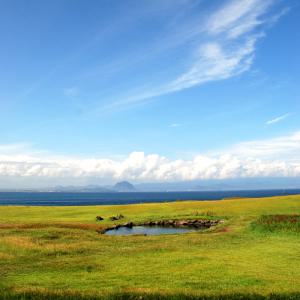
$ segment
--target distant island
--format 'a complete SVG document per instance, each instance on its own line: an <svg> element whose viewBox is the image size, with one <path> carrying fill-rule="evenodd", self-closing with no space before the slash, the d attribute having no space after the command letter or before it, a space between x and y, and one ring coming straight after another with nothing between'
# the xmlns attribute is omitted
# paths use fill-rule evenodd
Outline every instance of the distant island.
<svg viewBox="0 0 300 300"><path fill-rule="evenodd" d="M138 190L134 185L127 181L121 181L111 186L109 185L105 186L99 185L74 186L58 186L47 188L35 189L31 190L31 189L23 190L21 191L36 192L67 192L78 193L82 192L101 193L105 193L126 192L137 192ZM20 191L22 190L18 190L16 191Z"/></svg>
<svg viewBox="0 0 300 300"><path fill-rule="evenodd" d="M119 182L114 185L113 190L119 192L133 192L137 191L135 187L133 186L135 185L133 185L127 181L121 181L123 182Z"/></svg>

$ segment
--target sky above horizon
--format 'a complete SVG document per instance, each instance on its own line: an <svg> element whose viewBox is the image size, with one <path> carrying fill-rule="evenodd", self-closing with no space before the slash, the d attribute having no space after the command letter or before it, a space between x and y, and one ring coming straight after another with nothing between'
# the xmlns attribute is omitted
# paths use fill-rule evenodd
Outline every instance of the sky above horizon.
<svg viewBox="0 0 300 300"><path fill-rule="evenodd" d="M121 180L137 182L170 181L256 177L300 177L300 57L300 17L299 2L295 0L154 0L150 1L66 0L39 1L0 0L0 187L34 187L64 184L110 183Z"/></svg>

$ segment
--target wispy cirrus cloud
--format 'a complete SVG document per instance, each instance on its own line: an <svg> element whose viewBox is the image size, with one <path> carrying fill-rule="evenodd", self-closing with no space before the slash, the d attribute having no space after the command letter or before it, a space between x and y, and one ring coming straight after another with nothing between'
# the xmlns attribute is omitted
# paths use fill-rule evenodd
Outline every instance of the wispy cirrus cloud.
<svg viewBox="0 0 300 300"><path fill-rule="evenodd" d="M168 85L168 91L173 92L178 91L198 85L208 82L222 80L238 75L248 70L252 63L253 59L254 47L257 37L253 37L248 40L246 44L238 48L233 51L224 49L223 45L217 42L208 43L200 47L199 52L200 54L198 59L190 69L185 73L169 84Z"/></svg>
<svg viewBox="0 0 300 300"><path fill-rule="evenodd" d="M287 113L282 115L269 120L266 123L266 125L271 125L279 122L287 118L291 115L291 113Z"/></svg>
<svg viewBox="0 0 300 300"><path fill-rule="evenodd" d="M251 68L257 49L257 41L265 36L266 27L278 21L280 17L287 13L288 8L284 8L279 12L270 14L270 10L275 4L275 0L229 0L213 11L206 17L199 15L197 23L185 24L178 24L178 28L184 28L187 38L182 39L182 31L180 35L182 42L173 43L178 47L184 47L185 44L189 45L189 39L193 41L193 46L189 55L186 55L185 70L178 64L178 69L181 69L180 74L162 84L153 84L147 87L139 89L141 91L125 97L120 94L119 99L101 107L98 111L112 111L129 107L159 96L179 91L210 82L224 80L242 74ZM162 45L167 42L165 40Z"/></svg>
<svg viewBox="0 0 300 300"><path fill-rule="evenodd" d="M259 0L244 0L242 1L234 0L228 2L209 18L209 20L207 23L207 31L212 34L225 34L227 38L234 39L252 31L253 29L267 21L260 18L265 14L269 7L273 4L274 0L257 1Z"/></svg>
<svg viewBox="0 0 300 300"><path fill-rule="evenodd" d="M256 0L232 0L226 2L226 4L210 15L204 25L204 31L207 35L207 42L200 41L190 68L167 86L167 91L172 92L203 84L207 82L222 80L238 75L250 69L253 62L256 50L256 44L259 39L265 36L263 25L270 22L274 23L275 20L273 16L266 17L267 12L274 3L273 0L260 1ZM277 14L276 21L284 14Z"/></svg>

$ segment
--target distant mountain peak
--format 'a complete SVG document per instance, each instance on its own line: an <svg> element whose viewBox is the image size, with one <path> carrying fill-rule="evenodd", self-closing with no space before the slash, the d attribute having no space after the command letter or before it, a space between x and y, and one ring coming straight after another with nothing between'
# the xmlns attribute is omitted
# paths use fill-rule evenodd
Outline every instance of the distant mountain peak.
<svg viewBox="0 0 300 300"><path fill-rule="evenodd" d="M116 183L113 188L115 191L122 192L131 192L136 191L136 188L132 184L127 181L123 181Z"/></svg>

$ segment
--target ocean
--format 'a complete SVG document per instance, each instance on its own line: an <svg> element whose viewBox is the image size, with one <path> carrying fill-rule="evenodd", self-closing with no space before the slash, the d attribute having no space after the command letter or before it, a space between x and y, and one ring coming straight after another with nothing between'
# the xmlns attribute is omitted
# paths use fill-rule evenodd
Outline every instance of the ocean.
<svg viewBox="0 0 300 300"><path fill-rule="evenodd" d="M202 201L205 200L226 200L226 198L245 197L263 197L300 194L300 189L290 189L284 190L280 189L272 190L257 190L223 191L210 191L188 192L137 192L127 193L123 192L115 193L99 193L45 192L0 192L0 205L14 205L37 206L72 206L95 205L107 205L130 204L142 203L161 202L183 201L192 200Z"/></svg>

